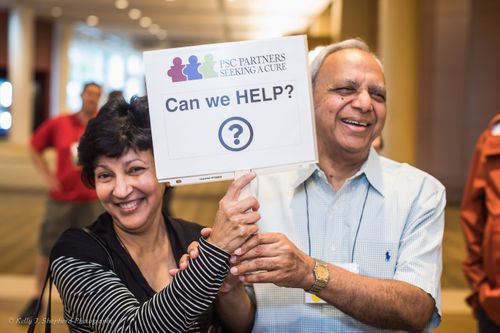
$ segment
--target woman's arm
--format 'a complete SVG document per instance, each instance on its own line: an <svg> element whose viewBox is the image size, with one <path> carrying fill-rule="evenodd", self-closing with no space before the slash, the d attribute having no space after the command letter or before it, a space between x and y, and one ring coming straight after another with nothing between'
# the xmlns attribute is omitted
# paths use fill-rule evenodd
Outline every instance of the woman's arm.
<svg viewBox="0 0 500 333"><path fill-rule="evenodd" d="M53 261L51 268L55 284L63 300L69 327L88 327L99 332L148 332L152 331L173 332L183 332L188 330L199 316L208 309L214 300L227 274L229 255L224 251L200 238L198 259L191 262L189 268L176 275L171 284L151 299L141 305L116 274L99 264L68 257L59 257Z"/></svg>

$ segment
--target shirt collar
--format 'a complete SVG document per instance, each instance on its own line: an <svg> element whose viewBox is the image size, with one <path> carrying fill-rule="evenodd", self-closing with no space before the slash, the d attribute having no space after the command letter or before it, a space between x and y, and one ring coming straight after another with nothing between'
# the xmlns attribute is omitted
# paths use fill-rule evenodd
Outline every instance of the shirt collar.
<svg viewBox="0 0 500 333"><path fill-rule="evenodd" d="M358 172L349 179L353 179L358 177L364 174L372 187L384 197L384 189L382 175L381 158L373 148L371 148L367 159ZM312 164L308 166L301 169L297 171L297 176L293 184L294 188L296 188L306 181L308 179L316 172L323 174L323 173L319 168L318 164Z"/></svg>

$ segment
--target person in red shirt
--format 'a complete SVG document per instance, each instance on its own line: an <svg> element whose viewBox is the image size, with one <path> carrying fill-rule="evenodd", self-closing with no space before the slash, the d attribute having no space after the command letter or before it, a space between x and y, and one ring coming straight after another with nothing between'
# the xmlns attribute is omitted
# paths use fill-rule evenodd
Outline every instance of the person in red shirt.
<svg viewBox="0 0 500 333"><path fill-rule="evenodd" d="M36 316L36 301L42 289L44 280L48 267L50 251L62 232L70 227L83 227L93 222L103 210L97 198L95 191L85 186L81 180L81 168L78 164L77 155L77 148L80 137L83 133L89 120L96 115L102 91L102 87L93 81L84 85L81 95L82 102L80 110L76 113L61 115L45 121L37 128L30 141L29 149L35 168L40 172L49 190L49 194L40 231L39 244L39 251L35 265L36 287L35 294L20 315L19 320L23 322L27 322ZM45 151L50 148L54 149L56 157L55 170L52 170L44 156Z"/></svg>
<svg viewBox="0 0 500 333"><path fill-rule="evenodd" d="M468 255L463 262L463 270L472 288L472 292L467 298L467 302L473 309L477 319L480 333L493 332L500 332L500 114L496 114L486 129L479 138L469 171L460 211L461 223L466 242Z"/></svg>

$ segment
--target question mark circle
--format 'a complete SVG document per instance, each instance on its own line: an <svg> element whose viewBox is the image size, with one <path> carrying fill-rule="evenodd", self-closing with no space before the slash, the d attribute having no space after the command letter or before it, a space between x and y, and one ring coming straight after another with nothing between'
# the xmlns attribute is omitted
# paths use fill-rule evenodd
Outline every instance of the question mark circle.
<svg viewBox="0 0 500 333"><path fill-rule="evenodd" d="M241 117L231 117L227 119L220 125L218 133L219 140L223 147L231 151L241 151L245 149L249 146L253 139L253 129L250 123L245 119ZM236 131L233 129L237 129Z"/></svg>

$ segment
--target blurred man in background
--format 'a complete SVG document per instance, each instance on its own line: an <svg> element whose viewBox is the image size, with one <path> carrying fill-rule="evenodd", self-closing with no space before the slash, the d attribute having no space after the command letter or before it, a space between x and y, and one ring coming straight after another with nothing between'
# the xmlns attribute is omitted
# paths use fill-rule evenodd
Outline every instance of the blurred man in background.
<svg viewBox="0 0 500 333"><path fill-rule="evenodd" d="M80 110L76 113L61 115L45 121L37 129L31 138L29 147L31 156L35 167L42 176L49 191L39 237L39 252L36 259L35 266L36 288L33 297L19 316L19 322L28 322L37 315L35 308L37 299L40 294L48 267L48 260L51 249L63 231L70 227L83 227L93 222L103 210L97 198L95 191L85 186L81 180L81 169L78 165L77 156L77 148L79 140L89 120L96 115L102 91L102 87L93 81L84 85L81 95L82 102ZM50 148L54 148L56 157L55 170L51 169L44 155L45 151Z"/></svg>

